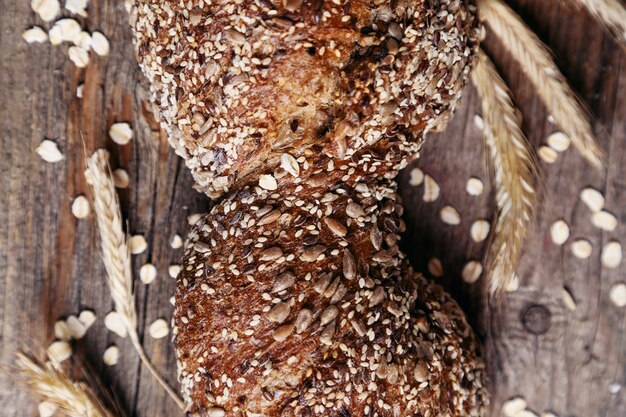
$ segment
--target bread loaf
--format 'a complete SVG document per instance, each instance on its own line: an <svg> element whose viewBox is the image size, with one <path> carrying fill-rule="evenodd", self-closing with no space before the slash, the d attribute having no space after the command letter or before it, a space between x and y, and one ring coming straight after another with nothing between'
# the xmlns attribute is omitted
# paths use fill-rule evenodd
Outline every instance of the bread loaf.
<svg viewBox="0 0 626 417"><path fill-rule="evenodd" d="M484 371L473 334L457 304L442 289L412 270L397 244L404 227L394 179L400 169L418 155L425 132L443 127L455 106L470 71L477 44L473 5L461 0L396 0L390 1L302 0L134 1L130 11L140 65L151 83L153 98L171 142L194 175L198 189L218 200L210 213L195 223L186 242L182 271L177 279L174 336L182 391L190 416L268 416L484 416L487 400Z"/></svg>

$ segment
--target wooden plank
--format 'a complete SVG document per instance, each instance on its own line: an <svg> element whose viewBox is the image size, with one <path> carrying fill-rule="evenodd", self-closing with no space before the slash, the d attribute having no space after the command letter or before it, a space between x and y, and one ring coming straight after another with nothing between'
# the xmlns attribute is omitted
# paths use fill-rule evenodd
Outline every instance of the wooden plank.
<svg viewBox="0 0 626 417"><path fill-rule="evenodd" d="M83 176L84 152L103 146L112 152L114 166L128 169L132 186L120 194L131 233L141 233L148 239L149 251L133 258L135 271L145 262L155 263L160 275L152 285L136 284L139 324L147 352L172 385L176 381L173 348L167 339L152 340L145 329L155 318L170 316L173 281L167 274L168 265L176 263L181 253L169 247L172 236L187 231L186 215L207 209L208 201L191 189L193 181L181 162L171 151L152 114L146 84L134 60L126 14L122 2L91 0L84 28L103 31L111 41L111 56L104 58L95 56L85 70L76 69L67 58L67 46L27 45L20 37L23 30L40 22L26 2L0 1L0 113L0 170L4 180L0 184L0 299L0 363L10 363L14 350L26 347L39 354L53 338L52 325L59 318L90 307L99 318L75 350L117 394L128 415L178 415L174 406L140 365L128 342L104 330L103 319L112 306L98 252L93 217L78 221L69 212L72 198L88 191ZM416 266L423 271L429 257L441 257L447 275L442 281L462 303L484 342L492 380L492 415L499 416L502 402L515 395L524 395L533 411L551 410L560 416L626 416L625 392L610 394L609 384L626 382L626 321L623 311L612 305L607 297L611 285L624 279L624 267L610 271L600 267L600 247L609 240L625 238L626 186L622 168L626 162L626 97L618 92L626 90L626 55L589 16L542 0L517 0L511 2L555 52L560 66L593 113L596 132L609 155L608 171L595 172L571 149L552 166L543 165L543 192L537 220L529 237L520 269L521 289L508 295L501 304L488 308L481 281L471 286L460 282L460 270L468 259L481 259L485 245L471 242L468 231L473 219L493 217L493 198L480 133L472 121L480 106L475 92L469 87L459 110L447 132L431 137L423 149L423 157L414 164L437 179L443 191L439 201L428 205L421 200L421 189L408 185L409 168L400 176L408 227L403 246ZM555 129L546 119L546 111L520 70L492 38L485 45L511 87L524 116L524 129L535 148ZM601 233L591 225L588 210L577 197L584 186L594 186L606 193L608 208L621 220L617 232ZM572 237L588 238L595 248L589 260L574 260L568 245L556 248L549 240L549 224L562 217L571 225ZM6 417L36 415L36 402L4 375L0 379L0 402ZM55 139L67 158L56 165L45 164L33 151L44 138ZM120 120L131 123L136 134L131 144L119 148L106 137L109 125ZM447 203L459 209L464 219L459 227L444 226L438 217L438 210ZM100 360L104 349L114 342L123 352L117 366L107 369ZM475 175L485 180L485 194L470 198L464 191L466 179ZM578 303L575 312L566 309L560 296L563 285L569 289ZM83 99L76 98L76 87L84 82Z"/></svg>

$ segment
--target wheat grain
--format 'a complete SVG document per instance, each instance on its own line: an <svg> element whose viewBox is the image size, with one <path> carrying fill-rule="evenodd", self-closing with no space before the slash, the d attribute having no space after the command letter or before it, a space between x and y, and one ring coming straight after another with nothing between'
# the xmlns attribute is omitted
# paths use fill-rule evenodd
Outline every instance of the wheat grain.
<svg viewBox="0 0 626 417"><path fill-rule="evenodd" d="M584 7L597 19L611 30L617 36L619 41L626 47L626 9L620 0L574 0Z"/></svg>
<svg viewBox="0 0 626 417"><path fill-rule="evenodd" d="M70 417L114 417L115 415L104 406L90 387L84 383L72 381L60 367L48 362L44 364L18 351L16 355L16 364L17 378L26 385L35 393L41 396L48 402Z"/></svg>
<svg viewBox="0 0 626 417"><path fill-rule="evenodd" d="M122 221L119 203L108 162L109 155L107 151L101 149L96 151L87 161L86 178L92 189L93 205L100 234L102 255L107 275L107 279L116 311L124 325L132 344L144 364L159 383L178 405L181 409L185 406L182 401L174 391L165 381L153 365L145 353L139 339L137 332L137 323L131 267L131 258L127 236L122 229Z"/></svg>
<svg viewBox="0 0 626 417"><path fill-rule="evenodd" d="M586 114L575 95L555 63L548 49L541 41L524 23L520 17L501 0L478 0L479 18L487 22L494 34L498 37L514 59L520 63L522 69L535 87L540 97L562 130L570 139L579 152L594 166L598 168L602 168L603 154L595 142L593 132Z"/></svg>
<svg viewBox="0 0 626 417"><path fill-rule="evenodd" d="M484 134L494 169L496 189L496 201L498 210L493 239L490 246L485 264L492 293L505 288L512 280L520 254L522 244L531 220L536 197L533 185L533 178L536 171L535 163L529 151L527 142L520 129L520 123L506 85L485 53L480 50L477 65L472 75L472 80L480 95L484 120Z"/></svg>

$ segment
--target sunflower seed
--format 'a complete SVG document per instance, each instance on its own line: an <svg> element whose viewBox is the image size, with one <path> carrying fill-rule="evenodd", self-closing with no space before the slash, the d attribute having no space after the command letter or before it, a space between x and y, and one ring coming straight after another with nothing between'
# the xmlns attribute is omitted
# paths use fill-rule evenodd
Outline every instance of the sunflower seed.
<svg viewBox="0 0 626 417"><path fill-rule="evenodd" d="M147 243L145 239L142 235L134 235L130 238L129 242L130 250L131 254L136 255L143 253L147 248Z"/></svg>
<svg viewBox="0 0 626 417"><path fill-rule="evenodd" d="M281 214L280 210L273 210L267 214L262 217L257 223L257 225L261 226L269 224L274 222L280 218Z"/></svg>
<svg viewBox="0 0 626 417"><path fill-rule="evenodd" d="M129 180L130 182L129 176L126 170L120 168L113 171L112 180L113 178L114 186L117 188L124 189L128 187L129 185Z"/></svg>
<svg viewBox="0 0 626 417"><path fill-rule="evenodd" d="M335 321L333 321L324 328L320 336L320 342L325 345L332 345L332 339L335 334L336 330L336 325Z"/></svg>
<svg viewBox="0 0 626 417"><path fill-rule="evenodd" d="M269 174L268 175L264 174L262 174L259 178L259 186L264 189L272 191L278 189L276 180L273 175Z"/></svg>
<svg viewBox="0 0 626 417"><path fill-rule="evenodd" d="M359 217L363 217L365 216L365 212L362 207L358 204L354 203L349 203L346 207L346 214L350 217L354 219L358 219Z"/></svg>
<svg viewBox="0 0 626 417"><path fill-rule="evenodd" d="M469 178L466 184L466 191L469 195L474 196L478 196L482 194L484 190L484 186L483 181L478 178L474 177L470 177L472 178Z"/></svg>
<svg viewBox="0 0 626 417"><path fill-rule="evenodd" d="M70 334L73 339L78 340L83 338L87 330L83 324L76 316L71 315L66 319L66 323L69 330Z"/></svg>
<svg viewBox="0 0 626 417"><path fill-rule="evenodd" d="M271 247L262 251L259 256L259 260L262 261L271 261L280 258L283 254L283 250L279 247Z"/></svg>
<svg viewBox="0 0 626 417"><path fill-rule="evenodd" d="M298 314L295 323L296 332L299 334L303 332L309 326L313 319L313 315L311 311L307 309L302 309Z"/></svg>
<svg viewBox="0 0 626 417"><path fill-rule="evenodd" d="M160 339L166 337L169 333L169 327L166 321L160 318L151 323L148 329L150 336L155 339Z"/></svg>
<svg viewBox="0 0 626 417"><path fill-rule="evenodd" d="M322 245L315 245L306 248L300 258L304 261L307 262L315 262L318 258L319 256L323 254L326 249L326 247Z"/></svg>
<svg viewBox="0 0 626 417"><path fill-rule="evenodd" d="M428 262L427 267L429 272L435 277L439 277L443 276L444 273L443 268L441 261L437 258L431 258Z"/></svg>
<svg viewBox="0 0 626 417"><path fill-rule="evenodd" d="M347 249L344 250L343 263L342 261L343 267L343 274L345 278L349 280L353 279L356 275L356 263L353 254Z"/></svg>
<svg viewBox="0 0 626 417"><path fill-rule="evenodd" d="M324 222L333 233L334 234L339 237L344 237L347 233L347 228L342 224L338 221L334 219L329 217L325 217Z"/></svg>
<svg viewBox="0 0 626 417"><path fill-rule="evenodd" d="M140 280L145 284L149 284L155 280L157 276L157 270L156 268L153 264L147 263L143 265L142 265L139 272Z"/></svg>
<svg viewBox="0 0 626 417"><path fill-rule="evenodd" d="M60 12L60 4L58 0L31 0L31 7L40 17L40 18L46 22L52 21Z"/></svg>
<svg viewBox="0 0 626 417"><path fill-rule="evenodd" d="M124 322L120 314L115 311L112 311L106 315L104 321L105 327L109 330L115 333L119 336L123 338L127 336L127 330L124 324Z"/></svg>
<svg viewBox="0 0 626 417"><path fill-rule="evenodd" d="M418 186L422 184L424 180L424 174L422 170L418 168L413 168L410 173L410 177L409 184L413 186Z"/></svg>
<svg viewBox="0 0 626 417"><path fill-rule="evenodd" d="M81 68L86 67L89 61L89 55L88 51L81 47L77 46L71 46L68 51L69 57L76 67Z"/></svg>
<svg viewBox="0 0 626 417"><path fill-rule="evenodd" d="M284 8L291 12L295 12L300 9L303 3L303 0L283 0Z"/></svg>
<svg viewBox="0 0 626 417"><path fill-rule="evenodd" d="M86 197L81 195L76 197L72 203L71 209L72 213L76 218L81 219L86 218L90 212L90 208L89 203Z"/></svg>
<svg viewBox="0 0 626 417"><path fill-rule="evenodd" d="M567 150L570 146L571 142L568 136L561 132L554 132L547 137L546 141L549 146L553 149L558 152L563 152Z"/></svg>
<svg viewBox="0 0 626 417"><path fill-rule="evenodd" d="M278 323L282 323L288 318L291 308L288 302L281 302L281 303L275 304L270 310L267 314L269 320Z"/></svg>
<svg viewBox="0 0 626 417"><path fill-rule="evenodd" d="M449 225L459 225L461 221L461 217L459 213L456 209L451 206L444 206L440 211L440 217L443 222Z"/></svg>
<svg viewBox="0 0 626 417"><path fill-rule="evenodd" d="M278 276L274 282L272 292L279 292L284 290L288 288L295 283L295 276L290 272L285 272Z"/></svg>
<svg viewBox="0 0 626 417"><path fill-rule="evenodd" d="M582 190L580 194L580 198L591 211L595 213L601 211L604 207L605 199L601 192L593 188L589 187Z"/></svg>
<svg viewBox="0 0 626 417"><path fill-rule="evenodd" d="M49 346L47 350L47 355L50 360L55 363L60 363L68 359L72 354L72 349L69 343L64 341L56 341Z"/></svg>
<svg viewBox="0 0 626 417"><path fill-rule="evenodd" d="M584 239L577 239L571 244L572 251L575 257L582 259L587 259L591 255L592 251L592 245L588 240Z"/></svg>
<svg viewBox="0 0 626 417"><path fill-rule="evenodd" d="M42 43L48 41L48 35L41 27L35 26L27 30L22 33L22 37L28 44L35 43Z"/></svg>
<svg viewBox="0 0 626 417"><path fill-rule="evenodd" d="M39 417L51 417L57 412L58 408L58 406L50 401L43 401L38 404L38 407Z"/></svg>
<svg viewBox="0 0 626 417"><path fill-rule="evenodd" d="M570 232L569 231L569 227L567 223L563 220L556 220L552 225L550 230L552 241L557 245L562 245L568 240Z"/></svg>
<svg viewBox="0 0 626 417"><path fill-rule="evenodd" d="M602 264L605 268L613 269L617 268L620 264L622 260L622 248L621 244L617 241L612 241L603 246L601 258Z"/></svg>
<svg viewBox="0 0 626 417"><path fill-rule="evenodd" d="M503 404L502 409L504 416L509 417L516 417L518 413L519 413L525 409L527 405L526 401L520 397L516 397L511 399L510 399Z"/></svg>
<svg viewBox="0 0 626 417"><path fill-rule="evenodd" d="M436 181L429 175L425 175L424 180L424 184L423 201L428 202L433 202L438 199L440 192L440 188Z"/></svg>
<svg viewBox="0 0 626 417"><path fill-rule="evenodd" d="M170 277L176 279L180 273L182 269L183 268L179 265L175 264L168 266L168 273Z"/></svg>
<svg viewBox="0 0 626 417"><path fill-rule="evenodd" d="M65 9L71 12L72 13L85 17L87 16L86 11L88 0L66 0L65 3Z"/></svg>
<svg viewBox="0 0 626 417"><path fill-rule="evenodd" d="M86 329L89 329L96 320L96 316L94 312L90 310L83 310L79 313L78 318L78 320L84 325Z"/></svg>
<svg viewBox="0 0 626 417"><path fill-rule="evenodd" d="M626 306L626 284L622 283L619 283L612 286L609 293L609 297L613 304L618 307L622 307Z"/></svg>
<svg viewBox="0 0 626 417"><path fill-rule="evenodd" d="M107 56L110 51L110 45L108 39L100 32L92 32L91 39L91 47L97 55L102 56Z"/></svg>
<svg viewBox="0 0 626 417"><path fill-rule="evenodd" d="M285 171L289 173L294 177L298 177L300 172L300 168L296 158L291 155L287 153L283 153L281 156L281 166Z"/></svg>
<svg viewBox="0 0 626 417"><path fill-rule="evenodd" d="M339 313L339 309L335 306L331 305L324 310L321 316L321 326L324 326L332 321L337 317Z"/></svg>
<svg viewBox="0 0 626 417"><path fill-rule="evenodd" d="M293 324L287 324L281 326L277 328L273 335L273 337L277 342L283 341L293 332L294 326Z"/></svg>
<svg viewBox="0 0 626 417"><path fill-rule="evenodd" d="M382 234L376 225L374 225L370 230L370 240L373 246L376 250L380 250L382 246L383 237Z"/></svg>
<svg viewBox="0 0 626 417"><path fill-rule="evenodd" d="M60 320L56 322L54 326L54 330L55 338L62 341L67 341L71 340L71 336L69 328L67 324L64 320Z"/></svg>
<svg viewBox="0 0 626 417"><path fill-rule="evenodd" d="M112 140L116 143L120 145L124 145L128 144L133 137L133 131L129 123L123 122L112 124L109 130L109 135Z"/></svg>
<svg viewBox="0 0 626 417"><path fill-rule="evenodd" d="M597 227L603 230L608 231L614 231L618 224L617 218L612 214L604 210L602 210L593 214L592 219L592 223Z"/></svg>
<svg viewBox="0 0 626 417"><path fill-rule="evenodd" d="M476 220L472 225L470 230L470 234L472 238L475 242L481 242L485 240L489 234L490 228L490 224L488 221L480 219L482 220Z"/></svg>
<svg viewBox="0 0 626 417"><path fill-rule="evenodd" d="M462 271L462 277L465 282L469 284L475 283L478 279L482 273L483 268L480 262L474 260L467 262Z"/></svg>
<svg viewBox="0 0 626 417"><path fill-rule="evenodd" d="M183 245L183 241L180 235L176 234L175 234L170 243L170 246L174 249L178 249L182 247Z"/></svg>
<svg viewBox="0 0 626 417"><path fill-rule="evenodd" d="M105 365L109 366L113 366L117 364L118 363L119 355L119 350L116 345L111 345L104 351L103 356L103 361Z"/></svg>
<svg viewBox="0 0 626 417"><path fill-rule="evenodd" d="M563 303L567 309L571 311L575 311L577 306L575 301L572 295L567 288L563 287L562 289L561 287L561 294Z"/></svg>
<svg viewBox="0 0 626 417"><path fill-rule="evenodd" d="M44 161L51 163L56 163L64 159L64 155L60 151L56 143L48 139L42 141L35 151Z"/></svg>
<svg viewBox="0 0 626 417"><path fill-rule="evenodd" d="M558 158L558 154L555 150L548 146L541 146L538 151L538 154L541 159L545 162L549 164L550 164L554 163L557 159Z"/></svg>
<svg viewBox="0 0 626 417"><path fill-rule="evenodd" d="M227 29L224 34L224 38L229 41L237 45L243 45L246 41L246 39L244 35L240 32L234 29Z"/></svg>

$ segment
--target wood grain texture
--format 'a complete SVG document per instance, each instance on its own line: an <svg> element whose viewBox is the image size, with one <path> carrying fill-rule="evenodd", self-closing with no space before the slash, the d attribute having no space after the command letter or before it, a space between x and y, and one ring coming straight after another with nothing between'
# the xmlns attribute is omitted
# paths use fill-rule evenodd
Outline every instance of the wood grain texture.
<svg viewBox="0 0 626 417"><path fill-rule="evenodd" d="M175 233L186 234L188 214L205 210L209 202L191 189L193 181L180 160L171 152L151 112L146 85L134 59L123 3L109 0L92 0L83 27L104 32L111 41L111 55L105 58L94 56L86 69L76 69L67 57L67 46L27 45L21 38L22 30L41 23L26 2L0 1L0 113L0 172L4 178L0 183L0 364L9 364L16 349L27 347L39 354L53 339L53 324L57 319L90 307L99 319L74 349L115 392L129 416L178 416L175 406L141 366L129 342L105 330L102 319L112 306L98 253L94 217L76 221L69 209L74 196L89 192L83 177L84 153L104 146L113 153L114 166L128 169L132 186L120 194L131 232L144 234L150 246L146 253L133 257L135 272L145 262L153 262L160 272L157 280L148 286L136 282L139 323L147 353L172 385L176 382L173 348L167 339L152 340L145 329L155 318L170 318L174 282L167 274L167 266L177 262L181 252L168 244ZM446 270L445 285L463 305L484 342L491 375L493 416L499 416L503 401L518 394L525 397L534 412L552 411L560 416L626 416L626 387L616 394L609 393L611 383L626 385L626 311L611 304L607 295L612 284L626 280L626 266L611 271L600 267L600 246L614 238L626 245L626 94L626 53L588 16L553 1L515 0L510 3L554 50L558 64L592 112L595 131L609 157L607 171L595 172L571 149L551 165L542 164L542 194L538 213L518 271L522 283L519 291L508 294L499 304L488 307L482 280L473 285L462 284L459 274L466 260L482 258L486 246L471 242L468 229L474 219L493 217L492 194L481 135L472 120L480 108L476 94L470 87L448 131L431 137L415 165L438 180L443 194L434 204L422 202L422 188L408 185L410 167L401 177L408 229L402 244L416 266L423 270L429 257L440 257ZM547 121L547 112L516 64L510 61L495 40L489 37L484 45L512 89L515 101L524 113L523 127L535 149L555 127ZM621 220L618 229L610 234L592 227L589 211L577 197L584 186L593 186L606 193L608 209ZM6 375L0 376L0 406L5 417L36 415L36 402ZM56 140L67 159L55 165L44 163L33 151L44 138ZM137 135L129 145L118 147L107 136L108 127L119 120L131 123ZM549 225L561 217L571 224L571 240L561 248L550 243ZM569 243L580 236L590 240L595 249L587 261L573 258ZM442 224L437 211L449 203L462 212L462 224L455 227ZM481 197L469 197L463 189L469 176L480 176L488 186ZM100 358L105 348L115 342L121 350L120 362L113 368L104 367ZM575 311L569 311L562 302L561 290L566 285L578 303ZM76 98L76 87L84 82L84 98Z"/></svg>

